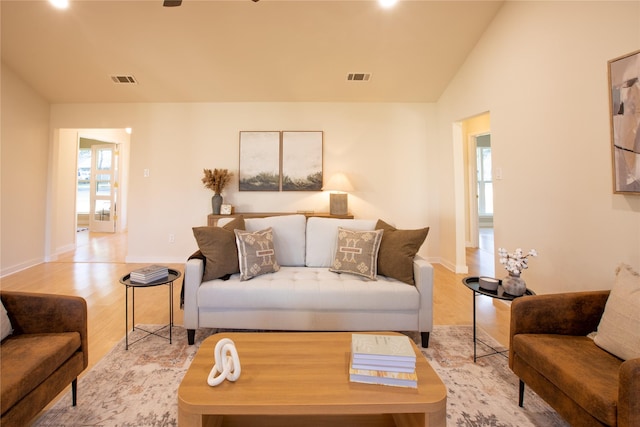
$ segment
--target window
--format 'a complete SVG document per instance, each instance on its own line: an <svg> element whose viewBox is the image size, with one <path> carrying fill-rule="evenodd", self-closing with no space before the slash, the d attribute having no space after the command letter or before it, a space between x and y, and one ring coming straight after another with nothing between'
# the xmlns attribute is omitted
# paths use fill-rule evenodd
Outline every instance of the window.
<svg viewBox="0 0 640 427"><path fill-rule="evenodd" d="M477 149L476 153L477 157L477 163L478 203L478 207L479 215L484 216L493 216L493 196L491 158L491 148L489 144L485 144L481 142L481 138L478 138L477 143Z"/></svg>

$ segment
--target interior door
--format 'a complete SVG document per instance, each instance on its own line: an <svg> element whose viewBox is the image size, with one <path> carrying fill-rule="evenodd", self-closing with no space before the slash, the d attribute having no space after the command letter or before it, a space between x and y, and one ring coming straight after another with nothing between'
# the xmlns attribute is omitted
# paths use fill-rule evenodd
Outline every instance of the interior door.
<svg viewBox="0 0 640 427"><path fill-rule="evenodd" d="M117 155L116 144L92 145L90 184L90 199L89 230L92 232L115 232L116 227L117 187Z"/></svg>

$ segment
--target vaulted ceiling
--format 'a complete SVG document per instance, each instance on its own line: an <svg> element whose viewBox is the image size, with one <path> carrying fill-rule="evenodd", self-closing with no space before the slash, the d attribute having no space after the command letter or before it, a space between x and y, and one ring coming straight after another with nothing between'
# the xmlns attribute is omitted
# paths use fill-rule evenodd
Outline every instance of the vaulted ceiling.
<svg viewBox="0 0 640 427"><path fill-rule="evenodd" d="M392 10L383 9L373 0L340 1L336 0L259 0L183 0L181 7L162 7L162 0L119 1L115 0L72 0L68 10L56 10L43 0L0 0L2 61L51 103L174 102L436 102L505 1L401 0ZM371 73L369 81L348 81L348 73ZM113 76L132 76L137 84L114 83Z"/></svg>

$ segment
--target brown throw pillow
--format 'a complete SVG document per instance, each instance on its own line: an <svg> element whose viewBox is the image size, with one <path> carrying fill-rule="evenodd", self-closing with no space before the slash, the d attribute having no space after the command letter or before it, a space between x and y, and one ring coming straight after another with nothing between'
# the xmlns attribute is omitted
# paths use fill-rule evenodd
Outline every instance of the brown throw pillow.
<svg viewBox="0 0 640 427"><path fill-rule="evenodd" d="M398 280L411 285L415 285L413 274L413 260L415 256L425 240L429 231L429 227L415 230L399 230L379 219L374 229L380 229L384 231L378 257L378 273L384 276L394 278Z"/></svg>
<svg viewBox="0 0 640 427"><path fill-rule="evenodd" d="M203 281L209 281L240 272L239 268L238 255L234 230L236 229L245 230L244 218L239 216L222 227L193 227L193 233L200 250L206 259Z"/></svg>
<svg viewBox="0 0 640 427"><path fill-rule="evenodd" d="M273 229L270 227L266 229L254 232L235 230L237 248L240 268L241 280L244 281L263 274L277 272L280 268L277 262L273 239Z"/></svg>
<svg viewBox="0 0 640 427"><path fill-rule="evenodd" d="M347 273L362 276L370 280L377 280L377 265L378 253L383 232L382 230L360 231L349 230L338 226L338 232L337 241L333 264L329 270L333 272L342 273Z"/></svg>

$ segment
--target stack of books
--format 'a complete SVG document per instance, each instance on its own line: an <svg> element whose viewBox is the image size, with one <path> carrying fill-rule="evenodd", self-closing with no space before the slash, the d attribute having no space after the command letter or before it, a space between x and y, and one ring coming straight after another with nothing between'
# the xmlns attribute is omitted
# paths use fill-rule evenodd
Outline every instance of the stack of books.
<svg viewBox="0 0 640 427"><path fill-rule="evenodd" d="M153 265L145 267L132 271L130 274L130 279L132 283L148 284L159 280L168 278L168 267L159 265Z"/></svg>
<svg viewBox="0 0 640 427"><path fill-rule="evenodd" d="M352 334L352 346L350 371L350 381L355 382L386 385L404 387L417 388L416 356L408 336L400 335Z"/></svg>

